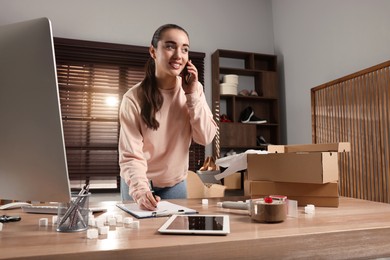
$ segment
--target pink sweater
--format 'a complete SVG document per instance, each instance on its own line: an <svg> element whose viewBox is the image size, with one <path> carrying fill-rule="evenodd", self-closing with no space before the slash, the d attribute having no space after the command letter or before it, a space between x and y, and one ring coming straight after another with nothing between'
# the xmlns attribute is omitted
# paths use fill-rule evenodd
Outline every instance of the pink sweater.
<svg viewBox="0 0 390 260"><path fill-rule="evenodd" d="M198 92L186 95L181 86L181 80L179 76L176 86L169 90L160 90L164 98L161 110L157 113L156 118L160 125L157 131L147 128L140 115L141 109L137 93L139 83L125 93L121 104L119 116L121 127L119 141L119 162L121 170L121 176L130 187L130 194L136 201L142 193L149 190L149 184L148 180L152 179L155 187L171 187L183 180L187 177L189 154L189 148L192 138L197 144L206 145L212 143L217 127L206 101L202 86L199 82Z"/></svg>

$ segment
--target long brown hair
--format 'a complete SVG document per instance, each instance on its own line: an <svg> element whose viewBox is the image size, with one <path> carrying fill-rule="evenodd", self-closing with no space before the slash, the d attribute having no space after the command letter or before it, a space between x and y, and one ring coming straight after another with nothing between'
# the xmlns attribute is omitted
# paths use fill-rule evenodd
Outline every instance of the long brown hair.
<svg viewBox="0 0 390 260"><path fill-rule="evenodd" d="M155 75L155 63L153 58L149 57L145 67L145 76L140 85L140 91L138 92L141 102L141 116L147 127L156 130L159 128L159 123L156 119L156 113L161 109L163 102L163 97L157 86L157 81ZM159 27L155 32L151 41L151 45L157 49L158 43L161 39L162 34L165 30L170 29L178 29L188 34L183 28L175 24L166 24Z"/></svg>

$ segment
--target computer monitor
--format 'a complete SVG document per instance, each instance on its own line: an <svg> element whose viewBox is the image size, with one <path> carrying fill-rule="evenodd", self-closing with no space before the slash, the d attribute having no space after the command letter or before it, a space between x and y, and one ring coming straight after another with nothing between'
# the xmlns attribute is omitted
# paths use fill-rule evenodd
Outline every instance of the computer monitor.
<svg viewBox="0 0 390 260"><path fill-rule="evenodd" d="M57 202L70 201L71 197L59 98L51 24L48 18L41 18L33 20L0 26L0 199L7 200Z"/></svg>

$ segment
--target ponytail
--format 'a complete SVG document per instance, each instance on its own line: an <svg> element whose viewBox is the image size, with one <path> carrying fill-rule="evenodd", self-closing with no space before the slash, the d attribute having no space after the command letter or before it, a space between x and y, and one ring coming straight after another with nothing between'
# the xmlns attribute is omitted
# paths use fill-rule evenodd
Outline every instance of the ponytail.
<svg viewBox="0 0 390 260"><path fill-rule="evenodd" d="M158 88L155 75L155 64L154 59L150 57L147 62L145 68L145 77L140 85L140 91L138 92L141 102L141 116L144 122L146 123L147 127L156 130L159 128L159 123L156 119L156 114L161 108L163 101L163 97Z"/></svg>

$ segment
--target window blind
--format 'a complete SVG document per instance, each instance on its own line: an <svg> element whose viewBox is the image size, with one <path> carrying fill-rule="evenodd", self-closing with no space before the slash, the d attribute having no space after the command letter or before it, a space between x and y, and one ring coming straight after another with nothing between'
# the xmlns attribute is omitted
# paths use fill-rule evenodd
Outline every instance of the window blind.
<svg viewBox="0 0 390 260"><path fill-rule="evenodd" d="M119 132L120 127L118 117L120 102L124 93L131 87L142 80L144 76L144 67L149 55L148 47L99 42L59 38L54 39L61 108L63 121L65 142L70 180L85 180L87 184L90 179L116 178L119 184L118 146ZM204 146L193 143L190 148L189 169L195 171L204 159ZM191 52L190 58L198 69L200 82L204 85L204 53Z"/></svg>

